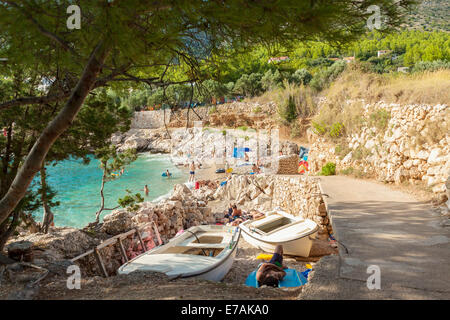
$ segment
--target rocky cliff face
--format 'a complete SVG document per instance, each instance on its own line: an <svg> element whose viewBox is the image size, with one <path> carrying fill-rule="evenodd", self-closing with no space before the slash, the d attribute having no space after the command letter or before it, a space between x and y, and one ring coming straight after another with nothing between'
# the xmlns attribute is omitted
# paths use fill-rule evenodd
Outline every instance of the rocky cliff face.
<svg viewBox="0 0 450 320"><path fill-rule="evenodd" d="M276 113L276 105L272 102L267 103L249 102L233 102L206 107L199 107L189 111L189 118L187 109L175 111L167 125L170 127L186 127L186 123L189 119L188 127L194 126L194 121L202 121L204 125L220 127L225 127L236 128L242 126L246 126L254 128L263 128L267 129L276 126L274 114Z"/></svg>
<svg viewBox="0 0 450 320"><path fill-rule="evenodd" d="M119 151L135 148L139 152L148 151L154 153L170 153L173 145L179 146L179 144L184 138L188 143L189 141L183 133L188 121L188 134L192 134L195 121L200 121L201 126L205 127L209 126L235 128L242 127L249 127L262 129L267 129L276 127L276 122L272 116L276 111L274 103L263 104L244 102L234 102L210 107L198 107L194 110L190 110L188 115L188 110L184 109L172 112L166 110L166 126L173 132L175 127L177 129L172 140L165 128L164 121L164 110L154 111L135 112L132 122L131 129L125 133L117 133L112 136L111 142L119 147Z"/></svg>
<svg viewBox="0 0 450 320"><path fill-rule="evenodd" d="M129 131L123 134L119 133L114 134L111 139L111 143L117 146L120 151L131 149L135 149L139 152L144 152L148 151L154 153L170 153L172 148L171 140L169 135L165 129L130 129Z"/></svg>
<svg viewBox="0 0 450 320"><path fill-rule="evenodd" d="M446 105L412 105L402 106L395 104L388 104L380 102L375 105L366 105L365 115L367 119L373 110L386 109L390 116L387 126L382 130L366 125L362 127L361 131L346 138L338 146L315 134L310 129L309 138L312 144L309 156L310 168L313 173L319 172L326 162L335 162L338 170L344 170L350 168L360 171L381 181L398 184L407 181L413 184L423 181L435 194L445 194L446 190L445 183L450 174L450 108Z"/></svg>

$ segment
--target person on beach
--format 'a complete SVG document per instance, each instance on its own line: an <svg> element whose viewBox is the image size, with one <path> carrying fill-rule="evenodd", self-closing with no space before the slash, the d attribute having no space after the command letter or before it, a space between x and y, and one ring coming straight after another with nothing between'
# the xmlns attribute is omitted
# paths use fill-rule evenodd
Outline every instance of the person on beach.
<svg viewBox="0 0 450 320"><path fill-rule="evenodd" d="M192 161L190 167L190 175L189 182L194 182L195 180L195 166L194 161Z"/></svg>
<svg viewBox="0 0 450 320"><path fill-rule="evenodd" d="M258 285L261 286L265 285L267 286L278 287L279 283L284 277L287 273L282 269L287 269L283 264L283 249L282 245L277 245L274 253L271 259L268 263L262 263L259 267L256 274L256 280L258 281Z"/></svg>
<svg viewBox="0 0 450 320"><path fill-rule="evenodd" d="M238 209L236 205L233 205L232 208L232 217L235 217L242 216L243 213L241 209Z"/></svg>
<svg viewBox="0 0 450 320"><path fill-rule="evenodd" d="M238 209L236 205L232 205L230 202L228 209L223 213L225 213L224 218L221 222L228 225L238 226L237 225L244 221L242 218L243 213L242 210Z"/></svg>
<svg viewBox="0 0 450 320"><path fill-rule="evenodd" d="M252 168L252 172L256 173L254 174L259 174L260 172L260 170L258 166L257 167L255 163L253 163Z"/></svg>
<svg viewBox="0 0 450 320"><path fill-rule="evenodd" d="M246 215L245 211L244 213L241 209L238 209L236 205L233 205L232 208L232 212L230 221L231 225L236 226L238 225L249 218L251 218Z"/></svg>
<svg viewBox="0 0 450 320"><path fill-rule="evenodd" d="M233 205L230 203L227 210L225 211L224 212L224 218L229 219L231 219L233 212Z"/></svg>
<svg viewBox="0 0 450 320"><path fill-rule="evenodd" d="M244 160L247 162L249 162L249 157L247 153L245 151L244 156Z"/></svg>
<svg viewBox="0 0 450 320"><path fill-rule="evenodd" d="M147 185L145 185L144 190L146 196L150 195L149 194L149 190Z"/></svg>
<svg viewBox="0 0 450 320"><path fill-rule="evenodd" d="M265 215L265 214L254 209L251 209L249 213L248 212L248 216L253 220L254 219L258 219L266 216Z"/></svg>

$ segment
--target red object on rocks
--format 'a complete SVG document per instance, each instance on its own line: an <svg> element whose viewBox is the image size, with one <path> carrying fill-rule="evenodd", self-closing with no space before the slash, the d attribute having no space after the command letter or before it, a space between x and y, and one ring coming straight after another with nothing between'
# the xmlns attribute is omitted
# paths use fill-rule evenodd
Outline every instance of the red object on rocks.
<svg viewBox="0 0 450 320"><path fill-rule="evenodd" d="M195 183L195 189L199 189L199 183L197 180Z"/></svg>

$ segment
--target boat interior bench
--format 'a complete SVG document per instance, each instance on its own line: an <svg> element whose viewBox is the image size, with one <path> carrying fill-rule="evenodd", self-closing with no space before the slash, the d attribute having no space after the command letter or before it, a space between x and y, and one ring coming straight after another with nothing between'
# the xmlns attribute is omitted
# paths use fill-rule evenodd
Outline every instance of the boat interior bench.
<svg viewBox="0 0 450 320"><path fill-rule="evenodd" d="M210 233L202 235L201 233L194 237L194 236L186 238L184 241L175 246L169 248L163 253L178 254L185 254L204 255L206 251L214 257L224 249L228 247L232 236L227 234L226 235L218 233Z"/></svg>
<svg viewBox="0 0 450 320"><path fill-rule="evenodd" d="M167 249L164 253L184 253L192 249L221 249L221 250L227 247L227 244L219 244L215 245L207 244L191 244L193 245L183 246L174 246Z"/></svg>

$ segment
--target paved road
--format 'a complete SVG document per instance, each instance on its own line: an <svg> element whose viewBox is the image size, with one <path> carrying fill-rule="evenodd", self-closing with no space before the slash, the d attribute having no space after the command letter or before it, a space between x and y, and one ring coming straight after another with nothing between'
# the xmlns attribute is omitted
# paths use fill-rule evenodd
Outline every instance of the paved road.
<svg viewBox="0 0 450 320"><path fill-rule="evenodd" d="M318 268L310 287L302 293L300 299L385 299L426 299L433 298L450 299L450 228L440 226L439 215L431 210L429 205L419 202L409 195L392 189L382 184L340 176L320 177L322 192L330 196L324 198L331 218L335 235L341 244L338 257L329 257L318 264ZM371 265L379 266L381 273L381 290L368 290L366 282L369 275L366 269Z"/></svg>

